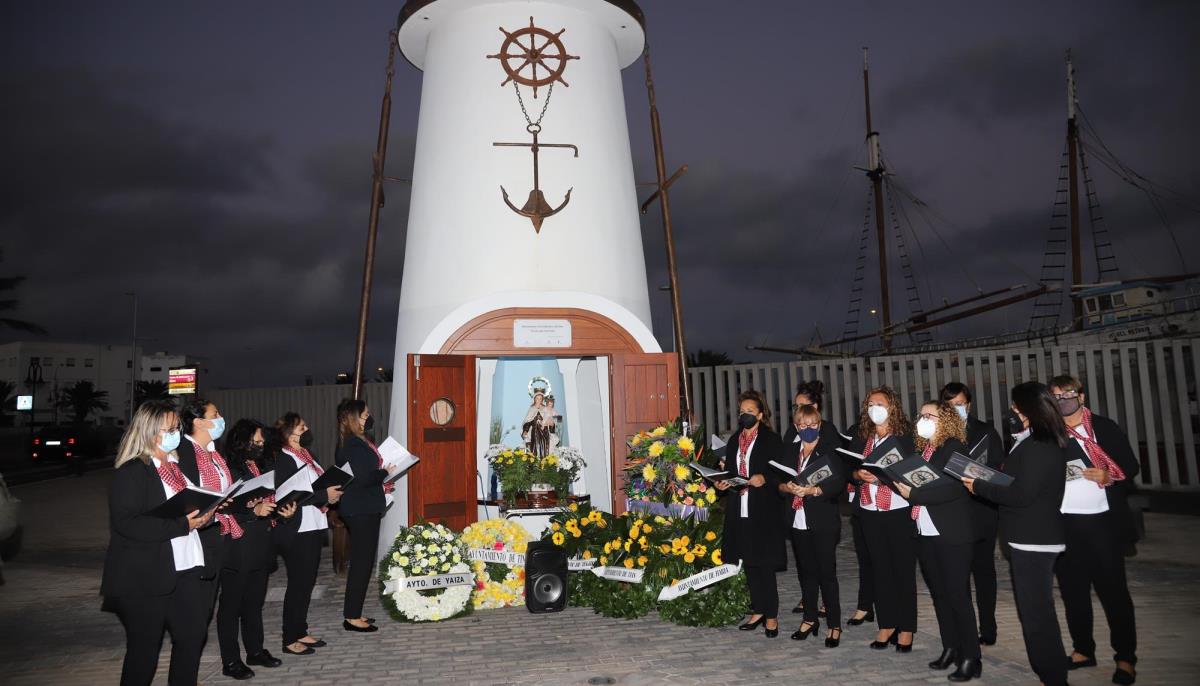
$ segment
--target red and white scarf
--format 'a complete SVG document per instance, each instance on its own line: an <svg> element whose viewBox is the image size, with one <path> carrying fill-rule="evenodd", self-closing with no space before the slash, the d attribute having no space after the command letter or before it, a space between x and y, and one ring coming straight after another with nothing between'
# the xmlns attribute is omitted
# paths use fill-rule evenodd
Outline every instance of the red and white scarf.
<svg viewBox="0 0 1200 686"><path fill-rule="evenodd" d="M751 431L743 430L739 436L738 443L739 449L738 456L738 474L744 478L749 478L749 451L756 438L758 431L758 425Z"/></svg>
<svg viewBox="0 0 1200 686"><path fill-rule="evenodd" d="M323 469L317 464L312 456L305 448L297 446L288 446L288 450L308 466L313 469L316 475L319 476L323 474ZM318 508L322 512L328 512L328 505L323 505Z"/></svg>
<svg viewBox="0 0 1200 686"><path fill-rule="evenodd" d="M211 452L197 443L193 442L201 488L218 492L222 492L222 474L226 484L232 484L233 480L229 469L224 459L215 449ZM234 540L241 538L244 532L241 526L231 514L217 513L216 517L220 527L220 534L225 535L231 535Z"/></svg>
<svg viewBox="0 0 1200 686"><path fill-rule="evenodd" d="M1126 477L1122 469L1112 460L1095 439L1095 434L1092 424L1092 416L1090 410L1084 406L1082 416L1082 425L1085 431L1085 435L1081 435L1072 428L1072 433L1083 442L1085 451L1093 466L1108 471L1112 482L1124 480ZM1112 483L1100 485L1105 488Z"/></svg>
<svg viewBox="0 0 1200 686"><path fill-rule="evenodd" d="M932 455L934 453L935 449L932 443L927 443L922 453L922 458L928 463ZM914 522L918 519L921 509L920 505L914 505L911 510L911 517Z"/></svg>
<svg viewBox="0 0 1200 686"><path fill-rule="evenodd" d="M176 494L186 488L186 480L177 463L164 459L156 468L161 480L170 487L172 491L172 495Z"/></svg>
<svg viewBox="0 0 1200 686"><path fill-rule="evenodd" d="M879 511L886 511L890 510L892 492L889 487L881 483L877 485L876 497L874 503ZM859 492L860 504L871 505L873 501L870 493L869 484L865 483L860 484ZM876 436L873 434L868 439L864 447L863 454L864 458L869 457L875 446L875 440Z"/></svg>

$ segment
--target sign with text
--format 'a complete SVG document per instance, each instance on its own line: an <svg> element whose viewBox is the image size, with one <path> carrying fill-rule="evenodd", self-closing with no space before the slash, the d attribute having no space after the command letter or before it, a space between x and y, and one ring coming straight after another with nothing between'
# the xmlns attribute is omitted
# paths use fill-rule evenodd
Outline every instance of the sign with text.
<svg viewBox="0 0 1200 686"><path fill-rule="evenodd" d="M33 395L18 395L16 401L16 410L21 411L28 411L32 410L33 404Z"/></svg>
<svg viewBox="0 0 1200 686"><path fill-rule="evenodd" d="M506 550L482 549L472 548L467 550L467 558L471 560L502 564L512 567L520 567L524 565L525 561L525 557L523 553Z"/></svg>
<svg viewBox="0 0 1200 686"><path fill-rule="evenodd" d="M399 590L429 590L447 588L453 586L474 585L474 575L471 571L438 575L412 577L384 580L384 593L393 593Z"/></svg>
<svg viewBox="0 0 1200 686"><path fill-rule="evenodd" d="M570 320L560 319L516 319L513 323L513 346L519 348L570 348L572 344L572 328Z"/></svg>
<svg viewBox="0 0 1200 686"><path fill-rule="evenodd" d="M170 368L168 372L168 394L175 395L195 394L197 389L197 369L194 367L185 367L181 368Z"/></svg>
<svg viewBox="0 0 1200 686"><path fill-rule="evenodd" d="M590 571L597 576L605 579L630 583L642 583L645 569L630 569L622 567L602 566L592 567Z"/></svg>
<svg viewBox="0 0 1200 686"><path fill-rule="evenodd" d="M716 583L724 579L737 575L741 570L741 561L737 565L725 564L699 572L664 588L660 592L658 598L661 601L676 599L695 589L700 589Z"/></svg>
<svg viewBox="0 0 1200 686"><path fill-rule="evenodd" d="M596 558L585 559L580 557L573 557L568 559L568 571L587 571L596 566L597 562Z"/></svg>

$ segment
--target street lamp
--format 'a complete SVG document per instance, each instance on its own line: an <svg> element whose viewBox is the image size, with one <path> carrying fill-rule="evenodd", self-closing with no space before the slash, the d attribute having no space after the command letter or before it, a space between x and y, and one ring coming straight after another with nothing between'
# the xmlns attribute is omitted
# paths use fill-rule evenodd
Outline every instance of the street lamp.
<svg viewBox="0 0 1200 686"><path fill-rule="evenodd" d="M132 421L135 408L134 397L135 397L139 362L136 355L137 345L137 296L135 292L126 292L125 295L132 297L132 333L130 359L131 379L128 402L129 402L129 414L127 426L132 426Z"/></svg>

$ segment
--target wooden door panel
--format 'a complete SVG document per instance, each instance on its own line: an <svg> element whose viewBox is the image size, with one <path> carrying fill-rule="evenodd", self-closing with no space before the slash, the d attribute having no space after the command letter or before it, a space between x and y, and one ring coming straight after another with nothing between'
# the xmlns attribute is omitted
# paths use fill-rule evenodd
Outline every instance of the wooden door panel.
<svg viewBox="0 0 1200 686"><path fill-rule="evenodd" d="M409 520L414 523L419 521L440 522L458 531L476 520L475 494L475 422L476 408L475 385L475 358L471 356L447 355L410 355L407 369L409 398L408 418L410 450L422 460L409 476ZM431 408L438 400L447 400L454 406L453 414L445 425L438 425L431 416Z"/></svg>
<svg viewBox="0 0 1200 686"><path fill-rule="evenodd" d="M623 489L623 472L628 454L628 442L638 431L649 430L676 419L679 415L678 358L674 353L651 353L647 354L616 354L612 356L612 387L611 391L613 434L612 458L613 490L613 513L625 511L625 497Z"/></svg>

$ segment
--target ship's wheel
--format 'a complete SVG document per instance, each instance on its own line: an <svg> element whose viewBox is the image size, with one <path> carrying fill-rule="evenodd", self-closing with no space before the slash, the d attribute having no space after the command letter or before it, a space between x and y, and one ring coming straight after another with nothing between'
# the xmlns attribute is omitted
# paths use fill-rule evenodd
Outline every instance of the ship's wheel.
<svg viewBox="0 0 1200 686"><path fill-rule="evenodd" d="M568 54L560 38L566 29L553 33L534 24L534 20L531 16L529 26L510 32L503 28L498 29L506 35L499 52L486 57L499 60L507 76L501 85L504 86L511 82L531 87L535 99L539 87L545 87L556 82L569 86L562 76L569 61L579 59L578 56Z"/></svg>

